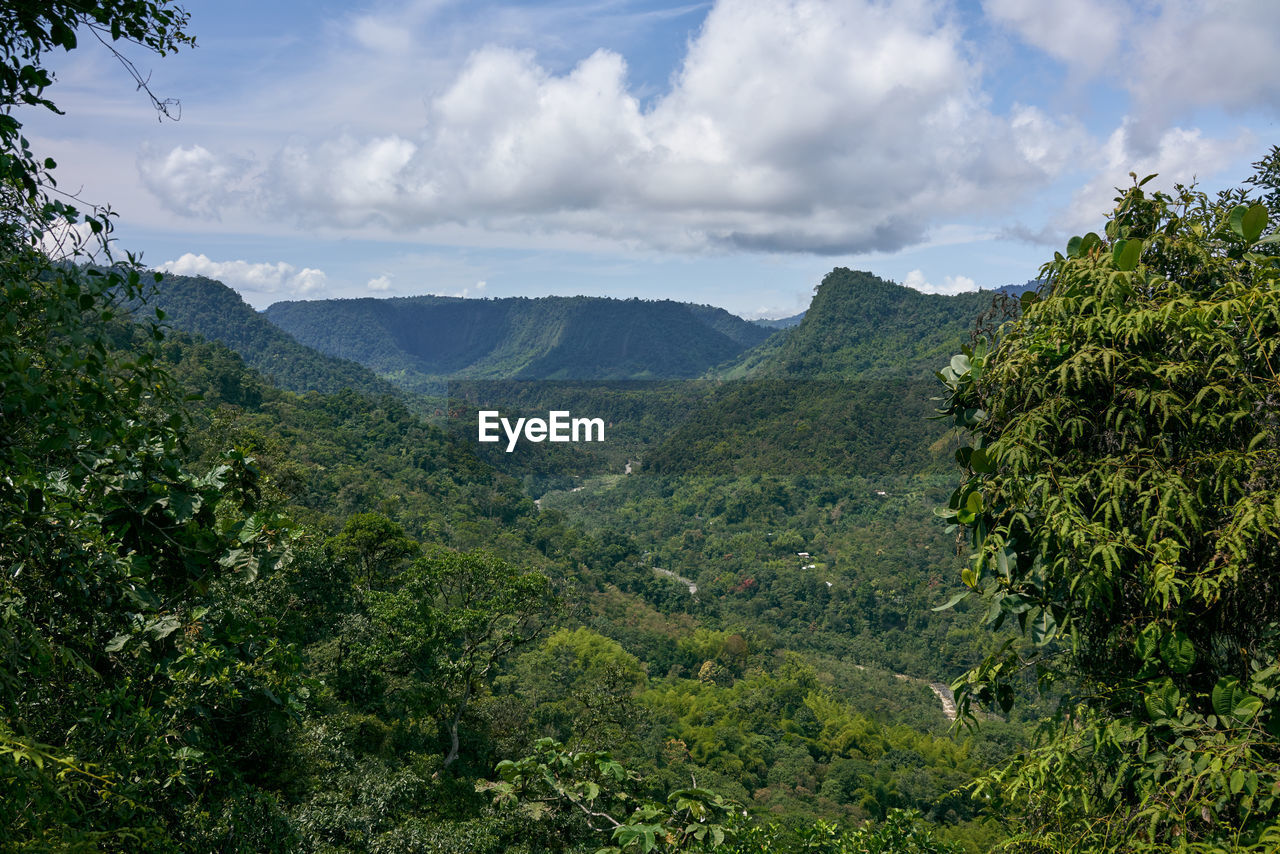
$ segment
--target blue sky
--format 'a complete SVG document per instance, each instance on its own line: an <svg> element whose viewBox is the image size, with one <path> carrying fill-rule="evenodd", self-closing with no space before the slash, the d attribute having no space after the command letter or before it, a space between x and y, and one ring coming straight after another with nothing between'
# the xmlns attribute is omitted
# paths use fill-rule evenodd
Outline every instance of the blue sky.
<svg viewBox="0 0 1280 854"><path fill-rule="evenodd" d="M711 2L412 0L373 2L188 0L197 48L164 59L131 53L158 95L182 100L181 121L160 123L107 52L91 45L53 61L58 81L51 93L67 115L20 114L38 151L57 158L59 185L119 211L118 244L157 268L220 278L260 309L278 300L433 293L474 296L579 294L675 299L714 304L749 317L790 315L806 307L814 286L833 266L850 266L928 291L949 292L1026 281L1070 235L1096 228L1130 170L1214 189L1238 183L1280 137L1280 4L1270 0L1144 0L1128 4L1098 0L718 0Z"/></svg>

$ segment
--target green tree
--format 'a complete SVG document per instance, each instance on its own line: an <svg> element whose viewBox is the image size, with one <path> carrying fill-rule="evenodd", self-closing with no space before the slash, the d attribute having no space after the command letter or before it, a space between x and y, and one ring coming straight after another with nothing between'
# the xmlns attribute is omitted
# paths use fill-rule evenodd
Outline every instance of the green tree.
<svg viewBox="0 0 1280 854"><path fill-rule="evenodd" d="M349 519L340 533L326 541L326 549L340 565L354 570L353 576L361 583L367 585L376 579L389 577L402 561L414 556L419 552L418 544L406 535L402 527L379 513L357 513Z"/></svg>
<svg viewBox="0 0 1280 854"><path fill-rule="evenodd" d="M532 706L532 724L536 731L550 734L575 746L617 751L621 745L635 738L645 715L635 698L647 685L647 674L639 660L615 641L584 627L573 630L563 628L551 634L540 646L521 656L508 681Z"/></svg>
<svg viewBox="0 0 1280 854"><path fill-rule="evenodd" d="M449 747L443 764L452 765L460 756L460 725L473 700L486 688L498 664L516 649L533 641L543 631L554 608L549 579L541 573L523 571L487 552L457 552L437 547L406 568L389 591L372 591L369 595L370 610L385 645L385 656L399 672L415 674L423 694L419 699L437 712L449 737Z"/></svg>
<svg viewBox="0 0 1280 854"><path fill-rule="evenodd" d="M13 113L13 107L35 106L62 113L46 92L56 81L48 62L48 54L58 48L69 52L77 47L79 36L89 34L114 54L161 113L167 114L177 102L155 98L135 66L112 46L121 39L161 56L194 44L194 38L186 32L189 15L173 0L72 0L68 2L31 2L6 0L0 4L0 200L0 239L18 245L52 236L68 255L84 247L84 237L65 228L82 220L82 212L62 200L69 197L57 190L51 171L57 166L52 159L39 158L21 132L22 124ZM94 235L105 235L110 229L109 211L94 207L84 220Z"/></svg>
<svg viewBox="0 0 1280 854"><path fill-rule="evenodd" d="M642 797L635 792L641 782L637 774L628 771L605 751L571 751L551 738L544 738L535 743L533 754L518 760L499 762L496 769L501 780L477 782L477 790L488 793L497 805L517 810L532 822L556 824L563 833L607 839L614 844L599 849L598 854L643 854L690 851L724 850L734 832L728 821L738 805L711 790L687 787L671 791L664 802Z"/></svg>
<svg viewBox="0 0 1280 854"><path fill-rule="evenodd" d="M254 603L254 580L287 555L287 537L259 496L258 473L251 459L234 451L202 471L188 465L182 397L158 362L159 317L146 321L139 345L126 353L114 349L123 309L144 294L144 280L129 266L90 270L51 262L39 247L61 242L60 253L105 245L110 216L97 208L86 217L56 194L51 160L38 160L21 134L15 107L57 108L46 94L54 79L45 61L53 48L73 49L86 32L107 44L122 38L161 54L188 43L185 13L171 3L106 0L97 3L0 3L0 377L0 831L5 847L39 850L256 850L287 845L292 834L273 798L247 781L246 767L269 763L296 704L298 661L292 649L270 637L271 616Z"/></svg>
<svg viewBox="0 0 1280 854"><path fill-rule="evenodd" d="M1011 620L1022 633L954 685L963 711L980 701L1008 710L1026 673L1063 702L1045 744L994 775L980 792L1012 803L1032 831L1010 846L1023 850L1273 850L1280 839L1280 665L1280 393L1280 261L1258 250L1277 244L1263 204L1240 203L1239 192L1213 198L1184 187L1174 195L1148 193L1138 181L1122 195L1104 233L1075 238L1043 268L1041 293L1025 297L1021 317L953 359L939 376L949 389L945 412L973 441L956 454L967 475L941 515L968 533L973 555L961 578L994 630Z"/></svg>

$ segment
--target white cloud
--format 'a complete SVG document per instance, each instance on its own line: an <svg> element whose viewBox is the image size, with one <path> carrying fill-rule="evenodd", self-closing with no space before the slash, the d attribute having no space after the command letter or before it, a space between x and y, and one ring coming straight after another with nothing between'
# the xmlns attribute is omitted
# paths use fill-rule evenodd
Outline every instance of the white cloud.
<svg viewBox="0 0 1280 854"><path fill-rule="evenodd" d="M920 269L909 271L902 284L906 286L925 293L951 295L979 290L975 280L967 276L960 275L954 276L945 276L942 285L933 285Z"/></svg>
<svg viewBox="0 0 1280 854"><path fill-rule="evenodd" d="M1121 4L1092 0L984 0L983 10L989 17L1017 33L1022 40L1076 69L1092 74L1101 71L1119 50L1124 34L1129 28L1130 10Z"/></svg>
<svg viewBox="0 0 1280 854"><path fill-rule="evenodd" d="M1250 110L1280 112L1280 4L1272 0L1157 0L1129 5L1093 0L984 0L983 10L990 19L1016 33L1020 39L1063 62L1072 74L1122 86L1132 96L1130 142L1145 152L1155 148L1168 125L1203 107L1241 111Z"/></svg>
<svg viewBox="0 0 1280 854"><path fill-rule="evenodd" d="M392 285L390 277L386 275L382 275L368 281L366 286L369 290L378 291L386 291L390 289Z"/></svg>
<svg viewBox="0 0 1280 854"><path fill-rule="evenodd" d="M308 294L322 289L328 280L323 270L307 267L300 269L286 262L266 263L253 263L241 260L218 262L202 254L187 253L175 260L167 261L155 268L160 271L182 275L201 276L218 280L240 292L249 302L257 304L262 297L286 297Z"/></svg>
<svg viewBox="0 0 1280 854"><path fill-rule="evenodd" d="M1197 107L1210 106L1232 110L1263 109L1275 116L1280 107L1280 4L1270 0L1162 0L1157 13L1133 30L1134 51L1125 73L1136 103L1136 115L1160 123Z"/></svg>
<svg viewBox="0 0 1280 854"><path fill-rule="evenodd" d="M891 251L923 241L931 226L951 218L998 211L1053 178L1083 143L1077 127L1022 105L1003 116L992 112L981 90L981 72L941 4L926 0L719 0L695 35L669 92L642 107L620 54L599 49L561 74L546 69L531 52L493 46L477 49L428 103L426 121L418 130L297 138L253 167L200 146L179 147L142 165L145 184L174 212L211 217L225 210L312 227L370 227L403 234L449 225L524 236L570 235L629 246L688 252L719 248L827 253ZM359 18L352 24L354 40L376 41L381 19Z"/></svg>
<svg viewBox="0 0 1280 854"><path fill-rule="evenodd" d="M1134 147L1130 125L1126 123L1113 132L1098 152L1093 177L1074 194L1068 207L1055 218L1052 242L1060 242L1070 235L1100 229L1113 207L1117 191L1132 185L1131 171L1140 179L1154 173L1159 176L1147 189L1170 191L1175 183L1191 185L1196 179L1214 174L1255 147L1255 139L1251 133L1243 131L1228 139L1205 138L1197 129L1172 128L1163 133L1149 150L1141 151Z"/></svg>
<svg viewBox="0 0 1280 854"><path fill-rule="evenodd" d="M251 169L251 161L240 157L215 153L200 145L175 147L161 157L146 149L137 162L142 182L166 208L183 216L218 219L225 208L244 200L243 183Z"/></svg>

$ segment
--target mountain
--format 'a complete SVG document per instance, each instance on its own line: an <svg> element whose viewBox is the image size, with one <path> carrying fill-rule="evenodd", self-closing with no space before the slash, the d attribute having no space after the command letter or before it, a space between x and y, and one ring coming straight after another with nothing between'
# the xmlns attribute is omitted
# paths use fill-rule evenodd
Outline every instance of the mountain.
<svg viewBox="0 0 1280 854"><path fill-rule="evenodd" d="M995 295L988 290L949 296L923 293L879 278L870 273L837 268L824 277L804 318L778 342L776 352L758 364L752 375L803 378L902 375L931 376L967 338L981 312L991 307Z"/></svg>
<svg viewBox="0 0 1280 854"><path fill-rule="evenodd" d="M246 363L267 376L280 388L296 392L315 391L332 394L347 388L368 394L395 394L397 389L365 367L350 361L323 354L303 345L271 323L249 305L233 290L220 282L207 278L166 274L146 302L148 306L161 308L165 313L165 321L175 328L222 344L240 354Z"/></svg>
<svg viewBox="0 0 1280 854"><path fill-rule="evenodd" d="M693 413L646 456L646 469L669 474L823 473L837 471L865 476L928 471L942 466L949 445L938 445L938 426L929 420L937 391L933 373L966 341L979 316L993 305L996 295L988 291L950 296L925 294L866 273L837 268L824 278L800 324L780 333L717 372L726 381L708 405Z"/></svg>
<svg viewBox="0 0 1280 854"><path fill-rule="evenodd" d="M805 312L803 312L787 317L775 319L757 319L752 322L759 326L774 330L786 329L791 328L799 324L805 316Z"/></svg>
<svg viewBox="0 0 1280 854"><path fill-rule="evenodd" d="M716 365L735 358L767 338L770 332L718 308L667 301L574 297L476 299L424 296L386 299L351 299L276 303L267 309L265 317L303 343L330 355L355 361L410 388L438 378L496 379L642 379L699 377Z"/></svg>
<svg viewBox="0 0 1280 854"><path fill-rule="evenodd" d="M1014 297L1019 297L1025 292L1037 290L1044 282L1040 279L1032 279L1020 284L1014 284L1006 285L996 289L998 293Z"/></svg>

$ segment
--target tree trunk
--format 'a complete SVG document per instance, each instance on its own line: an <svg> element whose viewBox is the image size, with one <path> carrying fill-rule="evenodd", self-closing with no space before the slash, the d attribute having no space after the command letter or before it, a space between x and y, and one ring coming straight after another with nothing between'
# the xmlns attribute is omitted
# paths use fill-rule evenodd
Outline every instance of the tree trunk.
<svg viewBox="0 0 1280 854"><path fill-rule="evenodd" d="M469 677L466 682L463 694L459 701L452 720L449 725L450 741L450 749L445 758L443 767L447 767L457 759L459 752L459 743L458 728L462 717L468 705L471 691L471 681Z"/></svg>

